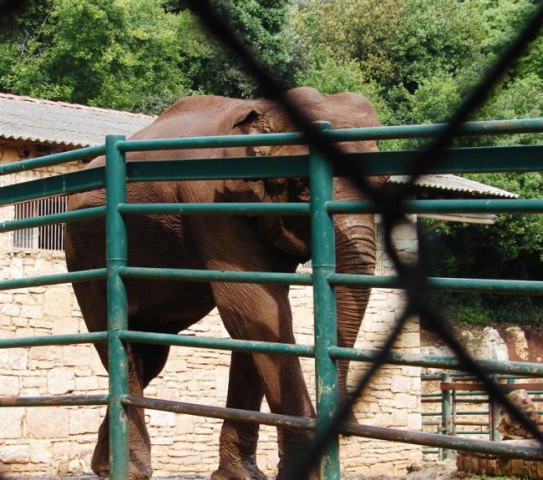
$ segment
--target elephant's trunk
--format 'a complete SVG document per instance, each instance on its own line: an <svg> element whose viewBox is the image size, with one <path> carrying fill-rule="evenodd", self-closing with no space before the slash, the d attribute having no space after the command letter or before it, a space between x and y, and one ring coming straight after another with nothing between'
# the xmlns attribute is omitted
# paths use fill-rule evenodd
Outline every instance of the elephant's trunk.
<svg viewBox="0 0 543 480"><path fill-rule="evenodd" d="M375 228L374 216L366 214L361 215L335 215L337 273L374 274L375 269L376 251ZM336 287L338 335L338 342L339 346L350 348L354 346L365 313L369 298L370 288L359 286ZM354 186L346 179L336 179L335 192L335 199L340 201L359 200L363 197ZM341 398L345 398L347 394L346 384L349 362L341 359L338 363L339 386ZM354 421L354 416L351 416L350 421Z"/></svg>

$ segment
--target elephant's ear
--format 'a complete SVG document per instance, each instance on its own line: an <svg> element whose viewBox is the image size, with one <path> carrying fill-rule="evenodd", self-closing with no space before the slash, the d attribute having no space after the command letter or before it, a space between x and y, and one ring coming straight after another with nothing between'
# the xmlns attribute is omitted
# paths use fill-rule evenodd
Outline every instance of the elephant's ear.
<svg viewBox="0 0 543 480"><path fill-rule="evenodd" d="M225 196L228 201L245 203L243 202L270 202L271 200L266 191L265 181L261 179L255 180L231 179L225 181Z"/></svg>
<svg viewBox="0 0 543 480"><path fill-rule="evenodd" d="M256 202L269 203L293 201L307 201L309 196L307 185L302 179L294 179L290 181L283 178L277 179L259 179L241 180L232 179L225 182L225 197L228 201L239 202ZM305 260L310 257L310 245L306 233L310 230L303 220L266 215L257 217L254 223L265 241L290 254ZM230 117L232 121L232 133L237 134L259 134L272 133L274 129L270 111L275 105L270 102L264 101L263 103L253 102L250 109L244 109L246 104L241 105L236 108L235 114ZM262 156L271 154L271 148L266 146L259 146L247 148L247 155L254 156Z"/></svg>
<svg viewBox="0 0 543 480"><path fill-rule="evenodd" d="M239 116L232 119L233 124L232 127L237 133L243 134L247 134L251 133L251 128L253 124L258 120L262 113L255 109L250 109L249 111L245 111L239 112Z"/></svg>
<svg viewBox="0 0 543 480"><path fill-rule="evenodd" d="M273 106L272 102L265 100L239 100L239 103L230 110L227 115L227 122L230 126L231 130L243 134L252 133L253 124L258 121L267 110Z"/></svg>
<svg viewBox="0 0 543 480"><path fill-rule="evenodd" d="M230 113L228 121L229 121L232 134L256 134L269 133L272 131L267 118L266 112L275 106L272 101L266 100L241 100L239 105L236 106ZM247 155L252 156L260 156L269 154L269 147L249 147L247 150Z"/></svg>
<svg viewBox="0 0 543 480"><path fill-rule="evenodd" d="M239 100L238 104L228 112L226 121L227 123L226 128L229 129L231 134L237 135L260 133L265 133L261 131L264 114L271 107L272 103L266 100ZM271 202L264 179L246 180L236 180L232 179L225 182L226 188L225 194L230 201L245 202ZM245 154L249 156L260 155L259 148L247 147Z"/></svg>

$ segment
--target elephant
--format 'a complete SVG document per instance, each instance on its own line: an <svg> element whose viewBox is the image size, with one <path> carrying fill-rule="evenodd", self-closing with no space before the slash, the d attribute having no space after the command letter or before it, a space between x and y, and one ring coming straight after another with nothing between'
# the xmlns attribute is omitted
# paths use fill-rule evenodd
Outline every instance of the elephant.
<svg viewBox="0 0 543 480"><path fill-rule="evenodd" d="M309 218L283 216L227 215L204 216L175 214L127 216L128 262L130 266L247 271L295 272L299 264L311 258ZM288 343L295 343L288 285L261 284L149 281L125 279L129 306L129 329L176 334L198 321L216 307L231 338ZM278 102L267 99L236 99L210 95L183 97L132 138L137 139L266 133L297 131L296 127ZM232 352L226 407L258 411L265 396L273 413L310 417L315 414L298 358L290 355ZM131 183L127 189L127 202L308 202L310 195L307 178L283 179L257 180L208 180ZM369 101L361 95L347 92L326 96L309 87L297 87L285 94L312 121L328 121L335 128L379 126L378 118ZM374 216L369 214L342 214L335 217L337 272L373 274L376 254ZM266 479L255 461L259 426L225 419L221 428L218 469L212 474L212 480L235 479ZM105 227L103 218L66 224L65 252L69 272L105 267ZM245 147L128 153L127 161L303 154L308 153L308 146ZM339 346L354 346L368 302L369 289L361 286L336 287ZM127 348L129 359L129 391L135 395L143 395L144 388L163 370L169 351L169 346L130 344ZM152 474L149 436L142 409L128 407L131 479L149 478ZM106 286L104 281L90 281L72 284L89 332L107 329ZM280 427L278 431L278 479L282 477L312 436L309 432ZM108 477L108 415L98 430L98 439L91 462L92 470L101 477ZM104 189L70 195L69 211L104 205ZM337 200L357 200L365 197L348 177L335 177L333 197ZM378 150L374 140L338 144L343 152L368 152ZM348 362L340 361L338 366L340 394L345 397ZM105 345L95 344L103 366L108 367L108 356ZM105 158L97 157L86 168L104 166ZM369 179L377 188L386 181L385 176Z"/></svg>

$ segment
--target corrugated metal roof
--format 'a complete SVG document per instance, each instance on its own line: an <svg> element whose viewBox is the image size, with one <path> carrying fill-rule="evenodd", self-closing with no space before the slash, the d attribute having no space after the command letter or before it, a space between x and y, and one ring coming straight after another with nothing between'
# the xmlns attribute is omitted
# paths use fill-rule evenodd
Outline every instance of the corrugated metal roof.
<svg viewBox="0 0 543 480"><path fill-rule="evenodd" d="M74 147L85 147L104 143L105 134L121 134L129 136L135 133L152 122L154 117L144 115L66 103L43 100L0 93L0 138Z"/></svg>
<svg viewBox="0 0 543 480"><path fill-rule="evenodd" d="M103 144L106 134L121 134L130 136L151 123L155 117L61 102L56 102L0 93L0 138L68 146L75 148ZM426 175L419 178L415 184L419 187L485 196L509 198L517 198L518 195L487 185L450 174ZM399 184L406 183L408 176L391 176L388 182Z"/></svg>
<svg viewBox="0 0 543 480"><path fill-rule="evenodd" d="M434 189L462 193L474 194L478 196L482 196L508 198L518 198L517 194L510 192L488 185L451 174L433 174L429 175L424 175L418 178L415 183L417 187ZM407 183L409 176L391 176L388 183L402 184Z"/></svg>

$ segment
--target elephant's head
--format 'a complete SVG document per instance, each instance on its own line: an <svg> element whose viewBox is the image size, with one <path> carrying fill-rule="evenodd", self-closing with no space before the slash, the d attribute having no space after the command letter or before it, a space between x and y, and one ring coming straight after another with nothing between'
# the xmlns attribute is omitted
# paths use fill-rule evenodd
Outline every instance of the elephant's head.
<svg viewBox="0 0 543 480"><path fill-rule="evenodd" d="M314 89L305 87L291 89L287 94L288 98L301 109L311 121L329 121L334 129L345 128L378 126L379 122L377 116L368 100L356 93L340 93L328 96L324 96ZM287 179L286 178L247 181L235 181L230 183L229 190L236 201L289 202L307 202L310 198L308 179L304 178ZM235 110L234 119L235 133L259 134L292 132L299 130L281 106L271 102L265 101L253 103L249 106L240 105ZM270 239L277 247L304 260L311 257L309 222L308 217L277 217L265 216L260 218L259 225L265 238ZM304 145L288 146L266 146L248 147L244 154L253 156L287 155L308 154L308 147ZM340 200L362 199L363 195L347 178L335 178L335 199ZM339 149L346 153L377 151L376 141L360 141L338 144ZM385 177L375 177L373 183L383 183Z"/></svg>

